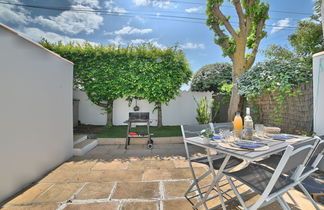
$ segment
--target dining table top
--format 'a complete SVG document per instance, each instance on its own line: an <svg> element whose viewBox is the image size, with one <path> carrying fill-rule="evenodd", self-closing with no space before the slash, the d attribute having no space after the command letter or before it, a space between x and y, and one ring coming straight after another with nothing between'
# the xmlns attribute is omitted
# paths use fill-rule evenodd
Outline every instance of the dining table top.
<svg viewBox="0 0 324 210"><path fill-rule="evenodd" d="M257 141L259 142L267 145L268 149L260 151L247 149L248 150L237 150L221 146L217 141L205 143L203 140L203 138L199 136L186 138L183 140L190 144L191 144L208 149L212 149L217 151L217 152L229 155L252 162L258 159L270 156L270 155L278 153L284 151L287 147L289 145L295 146L294 145L314 139L313 137L294 135L292 136L297 137L292 141L275 140L271 139L272 140L267 140L263 139Z"/></svg>

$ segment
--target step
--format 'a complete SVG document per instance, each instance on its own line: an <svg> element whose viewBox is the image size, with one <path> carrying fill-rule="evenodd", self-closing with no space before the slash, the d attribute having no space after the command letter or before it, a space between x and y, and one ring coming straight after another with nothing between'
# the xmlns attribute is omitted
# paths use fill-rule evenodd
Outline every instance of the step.
<svg viewBox="0 0 324 210"><path fill-rule="evenodd" d="M98 142L96 139L88 139L86 140L85 140L75 145L74 144L73 152L74 156L81 156L88 152L97 146Z"/></svg>
<svg viewBox="0 0 324 210"><path fill-rule="evenodd" d="M86 140L88 137L87 135L73 135L73 145L74 145L78 144Z"/></svg>

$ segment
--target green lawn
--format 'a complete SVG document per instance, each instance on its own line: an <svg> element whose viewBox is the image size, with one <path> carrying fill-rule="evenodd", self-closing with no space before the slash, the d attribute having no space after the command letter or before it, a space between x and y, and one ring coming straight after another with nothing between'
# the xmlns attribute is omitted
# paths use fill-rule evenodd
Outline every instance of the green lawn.
<svg viewBox="0 0 324 210"><path fill-rule="evenodd" d="M151 126L150 129L150 133L151 133L155 134L151 138L158 137L167 137L182 136L180 126L164 126L160 128L155 126ZM111 127L106 127L95 136L95 138L122 138L126 137L126 134L127 126L115 126ZM131 129L131 132L147 132L147 127L145 126L135 126L137 127Z"/></svg>

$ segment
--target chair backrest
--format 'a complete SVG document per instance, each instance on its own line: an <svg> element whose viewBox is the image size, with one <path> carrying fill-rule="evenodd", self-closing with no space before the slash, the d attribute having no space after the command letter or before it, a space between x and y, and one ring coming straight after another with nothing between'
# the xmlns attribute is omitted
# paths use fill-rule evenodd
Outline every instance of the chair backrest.
<svg viewBox="0 0 324 210"><path fill-rule="evenodd" d="M319 163L320 162L324 155L324 140L321 139L317 137L318 141L318 142L313 151L308 161L307 162L306 167L309 167L316 168Z"/></svg>
<svg viewBox="0 0 324 210"><path fill-rule="evenodd" d="M212 131L213 129L215 133L219 133L220 129L227 129L232 130L233 128L233 122L228 122L224 123L211 123L212 129Z"/></svg>
<svg viewBox="0 0 324 210"><path fill-rule="evenodd" d="M210 124L198 124L196 125L181 125L182 134L183 138L187 138L200 136L200 132L204 129L213 129L210 126Z"/></svg>
<svg viewBox="0 0 324 210"><path fill-rule="evenodd" d="M301 168L306 164L307 158L305 161L305 157L306 157L312 152L313 146L314 145L307 145L297 148L299 149L294 149L294 147L290 145L288 145L284 153L268 184L265 190L262 195L263 198L267 197L271 192L276 184L280 176L285 175L284 171L289 171L293 169L295 169L293 173L292 178L292 180L294 176L298 176L301 172L300 168Z"/></svg>

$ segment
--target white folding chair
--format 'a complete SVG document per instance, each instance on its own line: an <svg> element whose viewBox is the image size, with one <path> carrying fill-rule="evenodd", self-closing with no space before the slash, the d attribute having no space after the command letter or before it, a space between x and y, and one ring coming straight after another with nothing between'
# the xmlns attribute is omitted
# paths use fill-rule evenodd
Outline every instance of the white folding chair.
<svg viewBox="0 0 324 210"><path fill-rule="evenodd" d="M291 146L288 146L286 150L282 156L275 170L272 170L271 168L257 164L251 164L245 168L238 171L232 172L224 172L228 181L229 182L239 201L244 209L255 210L261 207L269 204L276 200L279 202L280 206L284 209L290 209L288 205L281 196L284 194L296 184L295 178L300 176L304 168L308 158L313 151L314 147L313 145L306 145L295 149ZM247 207L243 199L234 185L232 179L238 180L252 189L252 190L260 195L259 199L253 204ZM287 172L293 170L292 176L286 176Z"/></svg>
<svg viewBox="0 0 324 210"><path fill-rule="evenodd" d="M194 205L191 200L192 198L197 196L188 196L189 193L196 191L198 191L199 196L202 198L202 189L205 188L209 187L210 185L199 186L199 182L202 180L212 173L214 172L210 170L211 166L208 171L202 175L198 177L197 176L192 165L192 163L197 163L209 166L209 163L208 156L204 156L196 158L191 157L188 145L186 141L184 141L184 144L187 158L192 175L193 179L193 182L185 193L185 198L193 205ZM181 129L184 140L186 138L201 136L200 135L201 130L206 129L211 129L213 130L212 124L201 124L199 125L181 125ZM225 158L225 155L221 154L211 155L210 157L212 161L212 167L216 170L218 170L221 166ZM234 157L231 157L226 166L226 169L230 169L238 165L242 162L242 160ZM205 203L204 205L207 210L207 207ZM208 200L212 199L212 197L208 199ZM216 191L218 192L217 188Z"/></svg>
<svg viewBox="0 0 324 210"><path fill-rule="evenodd" d="M324 140L321 140L319 137L315 136L315 138L305 142L302 142L298 144L296 144L295 149L305 145L313 145L314 148L312 152L307 160L306 164L300 176L295 178L295 186L299 185L299 187L304 193L307 197L312 203L315 208L319 210L319 208L315 201L312 198L306 189L302 184L302 181L308 177L313 173L318 170L317 166L323 157L324 153ZM274 169L278 164L280 160L281 155L274 155L262 161L258 161L257 163L270 168ZM288 195L293 202L294 204L298 206L298 204L295 199L291 196L289 192L287 192ZM293 172L293 171L288 171L286 175L291 176Z"/></svg>

